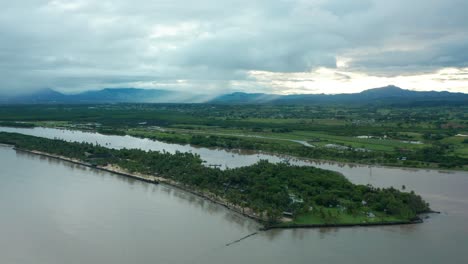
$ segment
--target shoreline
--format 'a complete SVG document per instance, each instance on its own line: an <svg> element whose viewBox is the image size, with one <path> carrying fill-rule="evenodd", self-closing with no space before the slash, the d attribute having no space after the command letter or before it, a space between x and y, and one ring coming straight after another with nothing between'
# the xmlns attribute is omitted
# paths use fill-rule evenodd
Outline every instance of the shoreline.
<svg viewBox="0 0 468 264"><path fill-rule="evenodd" d="M168 144L184 146L188 146L199 149L204 148L210 150L222 150L227 152L234 153L240 155L250 155L263 154L277 157L282 158L289 158L311 163L329 163L338 165L378 167L377 168L399 169L406 170L404 169L413 170L430 170L442 172L467 172L468 169L458 168L451 169L451 168L418 167L402 166L393 166L390 164L380 164L362 163L347 161L332 160L322 159L318 159L296 156L291 154L270 152L270 151L255 150L243 149L235 148L231 149L219 147L208 147L197 145L193 145L189 143L181 144L183 143L177 143L167 142L162 140L154 139L147 137L139 136L125 133L125 137L126 136L132 137L140 139L147 139L153 141L160 142ZM96 131L91 131L77 129L59 128L54 129L72 130L84 132L95 133L103 135L114 135L112 134L102 134ZM47 127L37 126L43 128L51 128ZM277 139L280 140L290 140L288 139ZM242 154L243 151L248 153Z"/></svg>
<svg viewBox="0 0 468 264"><path fill-rule="evenodd" d="M102 166L93 166L92 164L62 156L47 153L39 151L23 149L15 147L14 145L2 144L3 146L12 147L16 151L18 151L59 160L67 162L110 173L153 184L163 184L192 194L209 201L222 206L229 210L254 220L259 223L264 224L265 220L260 217L249 208L244 208L234 205L232 205L223 199L218 197L214 194L210 193L205 193L191 189L179 183L163 177L136 173L130 173L114 165Z"/></svg>
<svg viewBox="0 0 468 264"><path fill-rule="evenodd" d="M467 169L459 168L442 168L426 167L398 166L394 166L390 164L367 163L363 163L348 161L331 160L323 159L317 159L305 157L296 156L292 154L272 152L268 151L244 149L235 148L231 149L219 147L206 147L197 145L193 145L189 143L184 144L178 143L174 143L166 142L162 140L154 139L147 137L134 135L126 133L124 134L127 136L143 139L147 139L164 143L184 146L187 145L196 148L204 148L212 150L223 150L227 152L233 152L238 154L243 151L248 152L247 155L263 154L268 155L275 156L281 158L289 158L308 162L323 163L328 163L340 165L366 166L370 166L380 168L388 168L420 170L429 170L445 172L468 172L468 167ZM306 141L296 140L290 139L270 138L258 136L250 135L236 135L242 137L261 138L275 140L279 140L295 142L304 146L303 142L308 142ZM77 131L86 132L86 130L82 130L76 129ZM99 132L95 131L88 131L91 132L100 134ZM67 130L67 128L58 128L63 129ZM310 145L313 147L317 147L318 146Z"/></svg>
<svg viewBox="0 0 468 264"><path fill-rule="evenodd" d="M287 225L289 224L284 224L269 226L262 228L261 231L267 231L273 229L289 229L312 228L331 228L362 227L366 227L385 226L408 225L424 223L422 219L418 217L418 219L406 221L381 222L381 223L376 222L374 223L354 223L332 224L295 224Z"/></svg>
<svg viewBox="0 0 468 264"><path fill-rule="evenodd" d="M309 228L322 228L355 227L378 226L401 225L405 225L423 223L423 219L418 216L416 220L386 222L362 223L327 224L288 224L288 222L284 222L272 225L266 225L266 220L252 211L251 209L238 206L231 204L223 199L212 193L196 191L179 183L163 177L136 173L130 173L115 165L97 166L87 163L83 161L39 151L18 148L14 145L0 144L0 146L11 147L16 151L18 151L63 161L114 174L153 184L163 184L187 192L214 203L220 205L233 212L254 220L264 226L259 229L261 231L267 231L271 229L286 229Z"/></svg>
<svg viewBox="0 0 468 264"><path fill-rule="evenodd" d="M318 159L296 156L290 154L278 153L266 151L258 151L242 149L227 149L219 147L207 147L195 145L187 144L165 142L165 141L153 139L145 137L140 137L129 134L114 136L127 136L136 138L141 139L147 139L153 141L174 145L186 146L187 145L198 149L203 148L211 150L223 150L227 152L242 155L234 151L240 151L238 152L246 151L250 153L244 155L249 155L262 154L274 156L281 158L289 158L311 163L327 163L339 165L370 167L394 169L411 170L428 170L451 173L452 172L467 172L467 169L459 168L445 168L423 167L399 166L393 166L389 164L380 164L362 163L347 161L332 160L322 159ZM30 128L24 128L20 127L20 129L32 129L37 128L52 129L74 131L79 131L85 133L95 133L101 135L114 135L112 134L103 134L96 131L66 128L56 127L37 126ZM9 128L16 128L18 127L13 127L3 126ZM23 134L19 132L12 132L21 134Z"/></svg>

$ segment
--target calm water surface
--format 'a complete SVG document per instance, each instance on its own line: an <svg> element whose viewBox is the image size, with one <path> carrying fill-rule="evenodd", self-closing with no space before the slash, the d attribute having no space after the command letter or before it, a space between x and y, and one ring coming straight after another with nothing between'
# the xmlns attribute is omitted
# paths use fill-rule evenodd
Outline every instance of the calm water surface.
<svg viewBox="0 0 468 264"><path fill-rule="evenodd" d="M393 186L399 189L402 185L421 194L431 205L433 209L443 212L439 215L431 215L424 224L404 226L358 228L278 230L263 232L228 247L224 245L256 231L258 225L254 222L185 192L162 185L154 185L64 162L16 151L9 147L0 146L0 209L3 213L0 218L0 263L256 263L468 263L468 255L465 251L468 245L468 173L357 166L351 166L334 163L314 163L298 160L292 162L302 164L309 164L341 172L353 182L384 187ZM12 131L39 136L79 141L97 142L112 147L177 150L198 153L209 162L217 162L231 167L251 164L262 158L280 162L284 158L261 154L247 154L168 144L130 137L108 136L91 133L65 131L53 129L22 129L0 128L4 131Z"/></svg>

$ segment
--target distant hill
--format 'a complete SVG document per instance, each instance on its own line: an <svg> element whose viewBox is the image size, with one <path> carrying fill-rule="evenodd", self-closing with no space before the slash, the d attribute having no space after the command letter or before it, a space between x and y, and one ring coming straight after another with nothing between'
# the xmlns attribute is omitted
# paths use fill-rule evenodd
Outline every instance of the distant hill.
<svg viewBox="0 0 468 264"><path fill-rule="evenodd" d="M79 94L71 95L67 96L67 99L76 103L105 103L128 102L156 102L163 98L167 97L171 95L171 91L161 90L150 90L130 88L126 88L112 89L108 88L103 90L91 91L87 91Z"/></svg>
<svg viewBox="0 0 468 264"><path fill-rule="evenodd" d="M27 95L15 96L8 97L4 96L0 97L0 104L43 104L66 103L72 104L117 103L201 103L224 104L319 104L323 103L352 104L415 104L423 105L452 104L468 104L468 94L458 93L426 91L422 92L407 90L394 86L388 86L384 87L371 89L359 93L326 95L328 94L306 94L282 95L259 93L249 93L237 92L218 96L213 99L212 96L207 95L165 90L128 88L108 88L100 90L88 91L76 94L65 94L49 89L43 89Z"/></svg>
<svg viewBox="0 0 468 264"><path fill-rule="evenodd" d="M29 94L17 96L1 96L0 99L0 103L7 103L11 104L20 103L29 103L33 104L47 102L53 103L54 102L61 102L65 99L65 95L59 92L55 91L51 89L43 89Z"/></svg>
<svg viewBox="0 0 468 264"><path fill-rule="evenodd" d="M387 86L385 87L370 89L359 93L345 94L336 94L332 95L324 94L307 94L287 95L236 93L222 95L210 101L210 103L221 104L256 104L260 103L281 104L305 104L328 103L365 103L370 104L374 103L379 104L419 104L464 103L468 104L468 94L460 93L441 92L429 91L415 91L407 90L394 86Z"/></svg>
<svg viewBox="0 0 468 264"><path fill-rule="evenodd" d="M212 103L224 103L228 104L245 103L264 103L274 101L281 98L283 96L279 95L272 94L256 93L251 93L235 92L235 93L221 95L221 96L217 97L210 101Z"/></svg>
<svg viewBox="0 0 468 264"><path fill-rule="evenodd" d="M61 103L80 104L103 103L180 103L203 102L207 100L205 95L199 94L192 94L180 92L164 90L150 89L124 88L105 88L107 89L87 91L76 94L65 94L49 89L40 90L30 94L7 97L0 97L0 103L7 104L38 104Z"/></svg>

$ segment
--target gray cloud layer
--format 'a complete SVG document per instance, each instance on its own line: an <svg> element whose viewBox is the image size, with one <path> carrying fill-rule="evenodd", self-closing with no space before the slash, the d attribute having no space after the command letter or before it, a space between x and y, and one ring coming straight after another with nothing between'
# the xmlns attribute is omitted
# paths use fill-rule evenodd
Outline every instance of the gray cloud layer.
<svg viewBox="0 0 468 264"><path fill-rule="evenodd" d="M468 67L468 20L466 16L468 0L396 0L392 1L374 0L285 0L281 1L263 0L201 0L197 1L163 0L116 0L112 1L70 0L43 1L39 0L22 0L3 3L0 12L0 61L1 91L18 91L48 87L71 91L83 89L134 85L146 87L216 91L229 90L235 82L254 89L260 87L249 76L248 71L287 72L307 72L319 67L335 68L337 58L349 59L348 69L374 75L389 76L433 71L445 67Z"/></svg>

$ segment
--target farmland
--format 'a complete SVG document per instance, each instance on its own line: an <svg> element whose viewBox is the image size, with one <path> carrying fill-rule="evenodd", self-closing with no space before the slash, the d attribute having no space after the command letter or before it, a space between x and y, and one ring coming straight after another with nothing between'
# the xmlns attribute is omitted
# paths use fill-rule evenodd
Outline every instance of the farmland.
<svg viewBox="0 0 468 264"><path fill-rule="evenodd" d="M306 158L321 159L371 164L413 167L467 169L468 159L468 107L457 105L418 106L332 105L242 105L182 104L104 104L100 105L50 105L4 106L0 107L0 124L7 126L41 126L94 131L106 134L132 135L166 142L229 149L241 149L291 155Z"/></svg>

